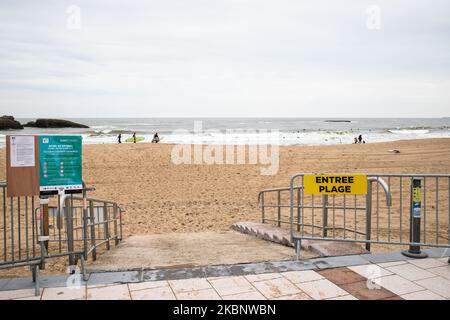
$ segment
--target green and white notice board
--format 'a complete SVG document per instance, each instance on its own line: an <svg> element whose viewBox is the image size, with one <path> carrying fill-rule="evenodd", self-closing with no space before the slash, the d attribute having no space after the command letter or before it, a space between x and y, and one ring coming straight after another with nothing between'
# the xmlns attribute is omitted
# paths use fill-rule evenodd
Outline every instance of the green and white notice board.
<svg viewBox="0 0 450 320"><path fill-rule="evenodd" d="M74 191L82 189L82 136L55 136L39 136L39 162L40 192L43 193L58 191Z"/></svg>

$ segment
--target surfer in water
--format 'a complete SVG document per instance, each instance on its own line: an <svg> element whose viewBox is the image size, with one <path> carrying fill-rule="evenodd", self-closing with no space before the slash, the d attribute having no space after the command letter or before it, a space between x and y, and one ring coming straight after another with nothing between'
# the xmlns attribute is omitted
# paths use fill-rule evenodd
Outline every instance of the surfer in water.
<svg viewBox="0 0 450 320"><path fill-rule="evenodd" d="M121 134L119 134L118 137L118 143L121 144Z"/></svg>
<svg viewBox="0 0 450 320"><path fill-rule="evenodd" d="M161 140L160 139L158 135L158 133L155 133L153 139L152 138L152 143L157 143Z"/></svg>
<svg viewBox="0 0 450 320"><path fill-rule="evenodd" d="M136 140L136 133L134 132L132 136L133 140L133 144L134 143L138 142Z"/></svg>

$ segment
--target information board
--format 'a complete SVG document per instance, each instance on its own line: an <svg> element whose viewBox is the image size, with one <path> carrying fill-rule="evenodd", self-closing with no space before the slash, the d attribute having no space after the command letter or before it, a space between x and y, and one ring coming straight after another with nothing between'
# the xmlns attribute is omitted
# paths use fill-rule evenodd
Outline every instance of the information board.
<svg viewBox="0 0 450 320"><path fill-rule="evenodd" d="M59 190L78 190L82 189L82 136L39 136L39 161L40 191L43 192Z"/></svg>
<svg viewBox="0 0 450 320"><path fill-rule="evenodd" d="M27 136L10 136L10 163L11 167L35 167L35 136Z"/></svg>

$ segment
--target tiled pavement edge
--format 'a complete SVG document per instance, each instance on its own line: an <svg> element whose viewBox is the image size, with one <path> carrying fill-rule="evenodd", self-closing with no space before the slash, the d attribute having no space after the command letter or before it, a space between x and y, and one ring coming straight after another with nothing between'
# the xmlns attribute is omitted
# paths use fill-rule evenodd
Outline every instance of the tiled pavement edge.
<svg viewBox="0 0 450 320"><path fill-rule="evenodd" d="M320 299L435 299L450 299L450 266L447 262L450 250L431 249L426 251L430 258L418 260L407 258L397 253L371 254L313 259L305 261L285 261L183 269L96 273L91 274L87 282L80 281L80 275L46 277L41 280L41 295L35 298L31 279L0 279L0 299L89 299L231 299L238 300L253 299L295 299L299 300ZM71 284L77 286L67 286L67 282Z"/></svg>

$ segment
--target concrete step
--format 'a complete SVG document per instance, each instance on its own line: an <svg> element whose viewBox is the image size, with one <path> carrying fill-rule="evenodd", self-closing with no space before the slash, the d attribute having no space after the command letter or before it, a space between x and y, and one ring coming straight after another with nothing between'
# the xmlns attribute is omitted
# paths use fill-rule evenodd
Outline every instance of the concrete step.
<svg viewBox="0 0 450 320"><path fill-rule="evenodd" d="M291 242L291 237L289 229L283 229L269 224L246 221L236 223L231 226L231 229L245 234L252 235L264 240L274 242L285 246L294 247L294 243ZM322 257L369 253L360 244L348 242L325 241L317 240L302 240L301 247L302 249L314 252Z"/></svg>

